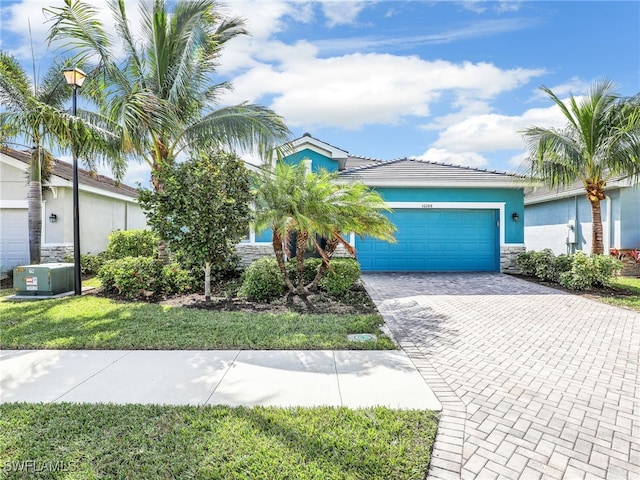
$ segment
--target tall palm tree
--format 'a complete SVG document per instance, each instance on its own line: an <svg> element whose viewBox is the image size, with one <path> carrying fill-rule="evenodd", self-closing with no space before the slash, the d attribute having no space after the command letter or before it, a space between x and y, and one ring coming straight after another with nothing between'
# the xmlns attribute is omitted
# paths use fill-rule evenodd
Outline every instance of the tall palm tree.
<svg viewBox="0 0 640 480"><path fill-rule="evenodd" d="M64 110L65 105L71 97L72 91L62 77L62 69L70 66L69 61L54 62L40 83L30 81L28 76L15 58L0 50L0 104L4 108L0 115L0 128L2 132L2 142L7 143L10 138L25 138L32 143L29 171L29 184L27 198L30 263L35 264L40 263L41 258L42 208L42 172L46 158L51 156L45 149L45 145L51 148L54 144L63 148L75 145L75 154L83 156L86 166L95 171L96 160L102 159L110 163L117 179L121 178L123 171L121 159L116 150L110 150L108 145L113 143L114 135L102 127L73 116ZM97 93L89 86L84 90L92 95Z"/></svg>
<svg viewBox="0 0 640 480"><path fill-rule="evenodd" d="M134 33L128 19L124 0L109 0L109 6L115 25L115 34L124 47L124 59L118 59L119 46L107 32L95 7L79 0L65 0L65 6L44 9L52 23L49 34L50 41L63 40L66 49L74 53L76 59L86 61L98 59L93 70L99 73L105 84L106 100L104 104L104 114L119 124L123 150L147 162L152 169L152 184L155 190L163 189L157 173L163 166L172 165L181 153L197 150L252 150L264 155L286 142L290 134L281 117L263 106L244 103L239 105L219 107L217 103L220 94L232 86L227 82L215 84L212 79L218 65L221 52L227 42L236 37L247 33L240 18L225 18L218 14L218 3L214 0L178 0L170 12L165 0L140 1L141 20L139 38ZM164 258L166 253L161 243L159 254Z"/></svg>
<svg viewBox="0 0 640 480"><path fill-rule="evenodd" d="M291 165L279 162L272 173L268 172L262 178L255 192L256 206L256 230L271 228L273 247L284 283L291 293L305 295L317 288L319 282L330 266L331 259L338 245L343 244L349 253L356 254L341 232L353 232L361 236L367 235L394 242L393 233L396 229L382 212L389 210L379 194L360 183L339 184L337 174L324 171L309 174L303 164ZM309 285L303 285L303 277L305 250L309 246L315 247L323 260L317 275ZM296 285L289 279L284 256L294 256L288 247L295 233L296 242L293 246L296 258ZM327 239L323 248L317 240L318 236Z"/></svg>
<svg viewBox="0 0 640 480"><path fill-rule="evenodd" d="M640 176L640 95L630 98L622 98L614 94L614 84L606 79L595 83L586 97L578 99L571 95L567 105L547 87L541 87L561 110L568 122L564 129L532 127L523 132L530 154L529 170L532 177L541 180L552 188L571 185L578 181L582 183L591 206L592 220L592 254L600 254L604 252L601 206L600 202L606 198L605 187L610 178L622 175L634 177Z"/></svg>

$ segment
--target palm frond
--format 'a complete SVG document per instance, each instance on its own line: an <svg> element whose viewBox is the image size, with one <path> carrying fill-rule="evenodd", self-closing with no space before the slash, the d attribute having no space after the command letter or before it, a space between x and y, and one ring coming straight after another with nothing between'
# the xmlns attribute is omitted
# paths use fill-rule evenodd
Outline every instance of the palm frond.
<svg viewBox="0 0 640 480"><path fill-rule="evenodd" d="M246 151L253 151L264 157L277 146L286 142L292 134L281 117L269 109L263 106L244 103L236 106L223 107L210 113L184 130L184 141L188 144L199 142L215 142L219 148Z"/></svg>
<svg viewBox="0 0 640 480"><path fill-rule="evenodd" d="M85 62L97 55L102 64L112 63L113 59L111 51L112 47L111 41L102 24L99 11L90 4L77 0L65 0L63 7L47 7L42 10L48 18L47 21L51 23L48 36L49 45L56 40L64 39L64 43L60 50L64 53L73 53L73 57L76 62Z"/></svg>

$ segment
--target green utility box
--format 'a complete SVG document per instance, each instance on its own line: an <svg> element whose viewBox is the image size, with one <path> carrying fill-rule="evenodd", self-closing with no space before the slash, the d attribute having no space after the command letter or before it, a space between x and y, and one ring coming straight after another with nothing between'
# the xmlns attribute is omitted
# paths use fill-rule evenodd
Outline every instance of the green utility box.
<svg viewBox="0 0 640 480"><path fill-rule="evenodd" d="M68 292L74 290L74 263L52 263L49 264L21 266L14 268L13 282L14 288L17 289L17 295L45 296L50 296Z"/></svg>

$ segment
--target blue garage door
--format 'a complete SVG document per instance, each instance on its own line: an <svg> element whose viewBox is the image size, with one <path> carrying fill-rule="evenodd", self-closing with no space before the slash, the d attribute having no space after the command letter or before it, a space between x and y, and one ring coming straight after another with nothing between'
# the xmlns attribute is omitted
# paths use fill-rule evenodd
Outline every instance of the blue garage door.
<svg viewBox="0 0 640 480"><path fill-rule="evenodd" d="M463 210L435 209L431 210L409 209L399 209L388 215L397 228L396 237L397 243L393 244L369 238L362 239L356 238L356 252L363 271L499 271L499 231L497 210Z"/></svg>

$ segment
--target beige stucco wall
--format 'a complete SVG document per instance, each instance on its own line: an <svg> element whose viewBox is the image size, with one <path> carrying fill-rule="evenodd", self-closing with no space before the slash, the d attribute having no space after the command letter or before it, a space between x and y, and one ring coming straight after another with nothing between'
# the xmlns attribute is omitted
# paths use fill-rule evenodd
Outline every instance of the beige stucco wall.
<svg viewBox="0 0 640 480"><path fill-rule="evenodd" d="M146 220L139 206L135 202L101 195L81 190L79 196L80 228L80 240L81 252L95 254L105 250L108 242L108 234L115 230L146 229ZM72 188L56 188L57 199L52 190L46 190L44 197L45 203L44 244L73 244L73 207ZM53 212L57 216L57 220L54 224L48 221L49 217Z"/></svg>
<svg viewBox="0 0 640 480"><path fill-rule="evenodd" d="M28 187L28 180L25 172L10 165L0 162L0 174L1 184L0 188L1 200L25 200Z"/></svg>

